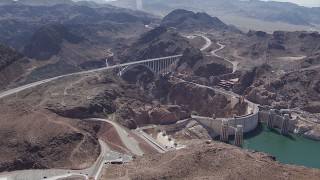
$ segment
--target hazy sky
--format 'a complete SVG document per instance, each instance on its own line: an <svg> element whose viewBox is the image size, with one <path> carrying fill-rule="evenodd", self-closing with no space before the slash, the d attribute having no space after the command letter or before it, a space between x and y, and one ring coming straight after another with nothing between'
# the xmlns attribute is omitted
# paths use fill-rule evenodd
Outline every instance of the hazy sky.
<svg viewBox="0 0 320 180"><path fill-rule="evenodd" d="M320 7L320 0L271 0L274 1L289 2L290 2L304 6L313 7ZM269 0L264 0L267 1L271 1Z"/></svg>

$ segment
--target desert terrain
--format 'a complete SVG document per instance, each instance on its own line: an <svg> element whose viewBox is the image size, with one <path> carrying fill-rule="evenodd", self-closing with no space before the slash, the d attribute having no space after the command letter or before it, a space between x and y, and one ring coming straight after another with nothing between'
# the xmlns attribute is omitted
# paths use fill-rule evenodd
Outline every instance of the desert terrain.
<svg viewBox="0 0 320 180"><path fill-rule="evenodd" d="M257 114L261 123L267 122L267 116L260 115L271 109L290 109L292 119L288 130L297 135L312 139L317 143L320 139L320 54L319 33L306 31L277 31L271 32L252 30L244 32L208 14L178 9L161 18L154 14L106 5L82 2L76 3L68 1L40 4L28 0L24 1L0 4L2 15L0 21L8 23L1 25L0 48L0 140L0 177L17 179L26 175L32 179L37 179L62 176L60 179L212 179L320 179L320 170L300 166L281 164L276 157L261 152L251 151L226 143L218 142L221 134L195 117L201 117L213 122L223 119L239 119ZM14 9L22 10L12 18ZM177 59L171 62L170 57L180 55ZM19 23L27 24L23 30ZM34 19L27 17L31 14ZM12 39L7 38L8 33Z"/></svg>

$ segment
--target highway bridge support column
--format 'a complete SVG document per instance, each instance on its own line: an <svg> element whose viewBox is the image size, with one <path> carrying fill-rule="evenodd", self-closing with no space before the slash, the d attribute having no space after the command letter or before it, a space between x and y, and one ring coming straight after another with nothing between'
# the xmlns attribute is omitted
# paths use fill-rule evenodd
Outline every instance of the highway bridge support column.
<svg viewBox="0 0 320 180"><path fill-rule="evenodd" d="M229 136L228 132L228 128L229 124L228 125L228 120L224 119L226 120L222 120L221 133L220 137L220 141L225 142L229 141L228 140L228 134Z"/></svg>
<svg viewBox="0 0 320 180"><path fill-rule="evenodd" d="M289 114L284 114L282 122L281 130L281 134L284 135L288 135L288 127L290 119L290 118Z"/></svg>
<svg viewBox="0 0 320 180"><path fill-rule="evenodd" d="M243 126L241 125L237 125L236 131L235 134L235 145L239 147L242 147L243 143Z"/></svg>
<svg viewBox="0 0 320 180"><path fill-rule="evenodd" d="M273 109L269 110L269 115L267 124L267 128L270 130L274 129L274 121L275 111L276 110Z"/></svg>

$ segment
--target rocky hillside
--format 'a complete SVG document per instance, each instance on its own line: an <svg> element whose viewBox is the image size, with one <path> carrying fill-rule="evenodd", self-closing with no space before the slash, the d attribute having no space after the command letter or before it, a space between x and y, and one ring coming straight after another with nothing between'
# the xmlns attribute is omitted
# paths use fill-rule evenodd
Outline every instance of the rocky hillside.
<svg viewBox="0 0 320 180"><path fill-rule="evenodd" d="M173 11L163 18L161 22L161 25L165 27L172 27L177 29L181 31L186 31L190 32L199 31L207 31L212 29L217 30L222 30L231 29L231 28L216 17L212 17L209 15L205 13L194 13L194 12L181 9L179 9Z"/></svg>
<svg viewBox="0 0 320 180"><path fill-rule="evenodd" d="M62 59L60 59L55 63L49 64L39 67L36 68L25 77L24 83L30 83L41 80L42 79L47 79L58 76L62 74L66 74L73 73L81 71L82 70L78 67L68 63Z"/></svg>
<svg viewBox="0 0 320 180"><path fill-rule="evenodd" d="M23 75L27 72L27 68L30 67L29 60L26 58L21 54L5 46L1 45L0 46L0 90L2 90L8 86L8 85L17 80Z"/></svg>
<svg viewBox="0 0 320 180"><path fill-rule="evenodd" d="M145 33L137 40L125 50L121 52L115 53L115 59L124 62L141 60L155 58L181 54L188 48L194 48L186 39L182 37L177 33L173 32L169 30L164 27L159 27Z"/></svg>
<svg viewBox="0 0 320 180"><path fill-rule="evenodd" d="M9 171L31 169L58 168L74 169L90 167L99 155L99 143L94 135L96 132L86 123L59 117L52 113L45 111L32 110L17 104L16 102L12 102L9 107L6 101L1 104L2 109L0 113L1 121L1 135L0 148L1 152L0 159L0 172ZM13 115L7 115L7 113L16 113Z"/></svg>
<svg viewBox="0 0 320 180"><path fill-rule="evenodd" d="M71 31L71 30L64 26L60 24L52 24L54 25L49 25L41 28L35 33L27 44L24 49L24 53L27 57L36 59L37 60L45 60L49 59L54 55L58 54L62 49L62 44L65 40L67 42L65 43L77 44L85 40L81 37L72 32Z"/></svg>
<svg viewBox="0 0 320 180"><path fill-rule="evenodd" d="M310 169L303 167L288 165L283 165L276 161L274 157L260 152L251 152L229 145L217 142L209 142L192 146L176 151L171 151L165 154L153 154L142 156L127 164L107 166L101 179L120 179L124 178L135 179L245 179L252 180L259 179L263 180L276 179L282 179L280 180L291 179L297 180L304 179L319 179L320 175L320 171L315 169Z"/></svg>
<svg viewBox="0 0 320 180"><path fill-rule="evenodd" d="M320 113L320 92L319 87L320 83L319 79L320 75L320 71L319 67L309 68L304 69L278 75L276 71L273 71L271 67L267 65L264 65L246 73L240 80L238 84L234 87L233 91L237 93L245 95L245 97L254 102L258 103L262 105L267 105L275 107L279 109L282 108L293 108L298 107L306 111L313 113Z"/></svg>
<svg viewBox="0 0 320 180"><path fill-rule="evenodd" d="M260 31L250 31L247 35L247 40L243 44L252 53L250 54L244 50L242 53L243 55L247 54L249 55L258 57L262 55L267 51L272 56L278 55L289 56L289 54L296 57L303 56L307 56L312 55L319 52L320 46L319 40L320 36L319 32L292 32L276 31L272 34L268 34L264 32Z"/></svg>
<svg viewBox="0 0 320 180"><path fill-rule="evenodd" d="M0 172L27 169L59 168L74 169L85 168L90 167L97 158L99 154L100 150L99 144L96 136L99 130L99 126L95 130L90 123L79 120L63 118L43 108L43 103L46 102L46 96L51 96L50 89L60 87L56 84L63 84L63 82L52 84L54 86L42 85L16 94L10 98L2 98L0 104L1 108L0 113L0 120L1 124L0 131L0 152Z"/></svg>

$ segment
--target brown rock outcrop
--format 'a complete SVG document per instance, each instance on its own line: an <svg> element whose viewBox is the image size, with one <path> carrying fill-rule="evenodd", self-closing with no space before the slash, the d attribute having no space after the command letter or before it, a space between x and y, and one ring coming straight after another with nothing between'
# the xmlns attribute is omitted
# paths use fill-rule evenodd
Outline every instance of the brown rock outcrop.
<svg viewBox="0 0 320 180"><path fill-rule="evenodd" d="M153 154L140 157L129 163L117 166L108 166L103 174L102 179L120 179L126 177L133 179L245 179L252 180L259 179L263 180L276 179L282 179L280 180L291 179L297 180L304 179L319 179L320 175L320 170L290 165L283 165L276 161L275 162L275 157L259 152L251 152L226 144L213 141L208 142L191 146L177 151L173 151L163 154Z"/></svg>

